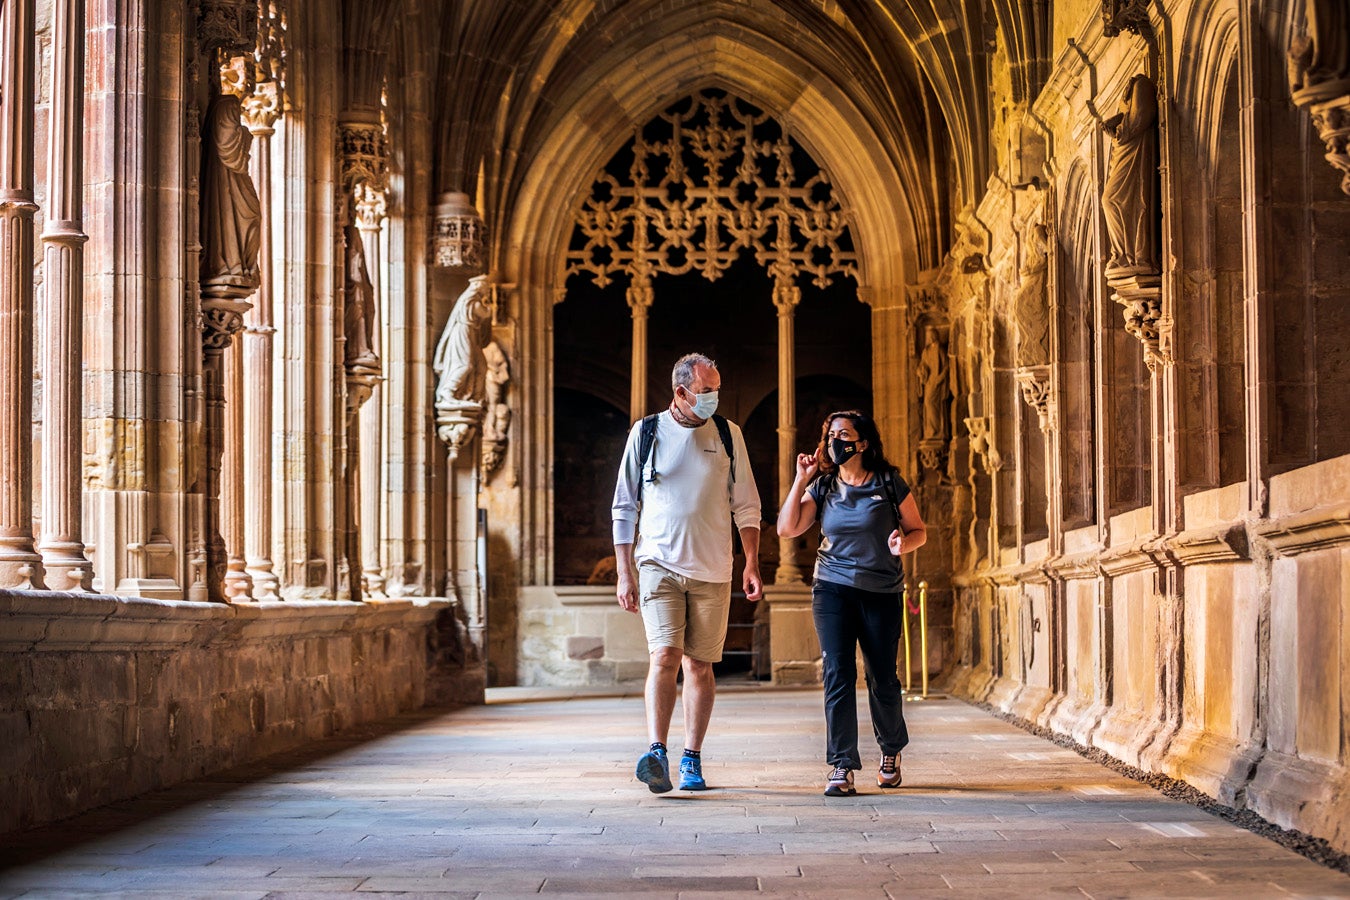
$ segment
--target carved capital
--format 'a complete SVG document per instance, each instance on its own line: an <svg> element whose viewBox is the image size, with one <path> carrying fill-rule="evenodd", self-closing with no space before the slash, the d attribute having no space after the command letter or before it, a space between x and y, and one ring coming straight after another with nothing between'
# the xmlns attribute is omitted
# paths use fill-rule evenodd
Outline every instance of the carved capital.
<svg viewBox="0 0 1350 900"><path fill-rule="evenodd" d="M640 314L645 316L648 309L654 304L654 291L650 280L641 280L630 284L626 291L626 297L627 303L635 316Z"/></svg>
<svg viewBox="0 0 1350 900"><path fill-rule="evenodd" d="M251 133L257 136L271 136L274 132L274 126L282 111L278 86L276 82L258 82L251 93L242 98L244 121Z"/></svg>
<svg viewBox="0 0 1350 900"><path fill-rule="evenodd" d="M474 402L462 402L452 406L443 404L436 407L436 423L438 437L446 443L448 456L452 463L458 459L463 449L471 443L483 412L482 406Z"/></svg>
<svg viewBox="0 0 1350 900"><path fill-rule="evenodd" d="M1035 410L1038 416L1038 424L1043 433L1048 433L1055 428L1056 402L1051 366L1027 366L1016 371L1015 378L1022 391L1025 402Z"/></svg>
<svg viewBox="0 0 1350 900"><path fill-rule="evenodd" d="M777 309L779 316L791 315L796 306L801 302L801 289L796 286L790 278L777 280L773 289L772 296L773 302Z"/></svg>
<svg viewBox="0 0 1350 900"><path fill-rule="evenodd" d="M253 306L239 296L232 296L218 291L210 296L203 294L201 306L201 323L204 348L208 350L223 350L228 348L234 335L243 329L243 315Z"/></svg>
<svg viewBox="0 0 1350 900"><path fill-rule="evenodd" d="M1329 101L1311 106L1312 120L1326 149L1325 159L1342 174L1341 190L1350 196L1350 82L1346 82L1346 93Z"/></svg>
<svg viewBox="0 0 1350 900"><path fill-rule="evenodd" d="M1166 349L1162 340L1163 326L1161 322L1161 280L1156 275L1113 280L1109 282L1114 291L1113 300L1122 306L1126 330L1143 344L1146 364L1152 371L1161 363L1167 361L1167 354L1170 350L1170 320L1166 323L1168 340Z"/></svg>
<svg viewBox="0 0 1350 900"><path fill-rule="evenodd" d="M1150 35L1152 31L1148 13L1148 0L1103 0L1102 5L1103 31L1106 36L1113 37L1125 30L1141 36Z"/></svg>
<svg viewBox="0 0 1350 900"><path fill-rule="evenodd" d="M372 395L374 389L381 381L380 366L357 363L346 365L347 398L346 409L348 417L353 416Z"/></svg>

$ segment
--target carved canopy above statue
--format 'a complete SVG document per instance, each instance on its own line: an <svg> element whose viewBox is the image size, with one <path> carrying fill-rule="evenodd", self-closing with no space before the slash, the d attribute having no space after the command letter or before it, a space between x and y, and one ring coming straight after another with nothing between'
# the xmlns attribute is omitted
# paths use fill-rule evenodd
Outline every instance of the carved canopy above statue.
<svg viewBox="0 0 1350 900"><path fill-rule="evenodd" d="M848 230L849 216L824 170L818 168L775 120L743 100L709 89L676 103L642 129L597 178L578 216L564 276L586 273L602 288L617 275L627 275L630 286L645 285L655 273L682 274L696 270L711 281L719 278L745 250L781 284L808 274L819 288L840 276L856 276L857 260Z"/></svg>

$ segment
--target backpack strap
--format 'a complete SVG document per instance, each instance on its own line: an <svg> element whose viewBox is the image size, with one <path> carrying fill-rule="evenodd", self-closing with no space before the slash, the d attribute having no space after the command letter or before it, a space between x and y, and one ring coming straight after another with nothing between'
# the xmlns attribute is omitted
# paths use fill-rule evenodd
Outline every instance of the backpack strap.
<svg viewBox="0 0 1350 900"><path fill-rule="evenodd" d="M900 489L897 483L899 479L898 471L894 468L889 468L882 473L883 485L891 507L896 517L897 529L900 529L900 512L899 507L903 498L900 495ZM908 486L904 492L908 495L909 491Z"/></svg>
<svg viewBox="0 0 1350 900"><path fill-rule="evenodd" d="M641 422L639 442L639 476L637 501L641 503L643 488L646 479L643 474L646 468L652 453L658 422L658 414L653 414L644 417Z"/></svg>
<svg viewBox="0 0 1350 900"><path fill-rule="evenodd" d="M659 414L652 414L642 418L639 439L639 454L640 474L638 488L638 500L640 504L643 490L642 486L647 479L642 474L645 470L652 455L658 424ZM734 445L728 421L722 416L715 414L711 417L718 432L725 451L730 459L730 481L735 484L735 458Z"/></svg>
<svg viewBox="0 0 1350 900"><path fill-rule="evenodd" d="M720 415L713 414L712 419L718 431L725 450L730 460L730 468L731 482L734 483L736 471L734 445L728 421Z"/></svg>

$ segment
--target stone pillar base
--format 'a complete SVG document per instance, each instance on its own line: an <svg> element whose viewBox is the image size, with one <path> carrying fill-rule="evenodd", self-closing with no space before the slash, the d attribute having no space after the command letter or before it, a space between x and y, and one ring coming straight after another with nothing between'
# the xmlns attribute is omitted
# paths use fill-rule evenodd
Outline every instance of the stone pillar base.
<svg viewBox="0 0 1350 900"><path fill-rule="evenodd" d="M776 685L811 685L820 683L820 651L811 613L811 586L804 584L774 584L764 586L764 602L769 604L770 616L770 650L772 683Z"/></svg>

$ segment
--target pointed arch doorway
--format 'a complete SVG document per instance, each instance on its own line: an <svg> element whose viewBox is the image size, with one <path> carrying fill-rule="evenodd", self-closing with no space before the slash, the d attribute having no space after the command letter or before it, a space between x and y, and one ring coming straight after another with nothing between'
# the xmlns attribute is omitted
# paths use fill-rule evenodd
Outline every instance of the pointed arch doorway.
<svg viewBox="0 0 1350 900"><path fill-rule="evenodd" d="M680 354L694 349L717 358L724 382L720 411L742 425L764 508L760 565L766 583L799 584L810 571L795 542L778 542L772 526L781 492L791 480L795 453L815 443L815 434L799 434L798 378L829 376L856 387L847 399L870 398L872 341L869 309L858 298L850 211L824 171L778 121L758 108L721 90L706 89L670 105L638 130L598 173L575 218L562 280L566 288L554 310L554 583L596 583L612 575L609 505L623 441L633 421L670 403L669 368ZM735 609L728 649L734 646L738 621L752 611ZM812 416L821 398L807 397ZM739 558L732 586L740 586Z"/></svg>

